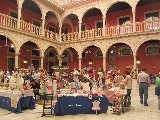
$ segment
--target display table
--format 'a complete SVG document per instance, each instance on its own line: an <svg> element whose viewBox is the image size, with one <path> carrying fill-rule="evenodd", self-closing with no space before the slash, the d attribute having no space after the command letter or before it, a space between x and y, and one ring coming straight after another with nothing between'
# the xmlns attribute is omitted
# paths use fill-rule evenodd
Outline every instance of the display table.
<svg viewBox="0 0 160 120"><path fill-rule="evenodd" d="M58 97L56 105L54 109L55 111L54 110L55 115L61 115L78 114L95 114L96 112L92 110L93 103L92 102L96 100L97 100L100 102L100 106L101 110L98 111L98 113L106 113L108 109L109 102L107 97L105 96L102 97L98 96L91 95L91 98L90 98L87 96L64 96Z"/></svg>
<svg viewBox="0 0 160 120"><path fill-rule="evenodd" d="M33 108L35 108L35 101L33 97L34 96L26 96L25 94L25 96L21 94L9 93L1 91L0 92L0 108L5 109L6 109L15 113L21 113L23 108L35 109Z"/></svg>

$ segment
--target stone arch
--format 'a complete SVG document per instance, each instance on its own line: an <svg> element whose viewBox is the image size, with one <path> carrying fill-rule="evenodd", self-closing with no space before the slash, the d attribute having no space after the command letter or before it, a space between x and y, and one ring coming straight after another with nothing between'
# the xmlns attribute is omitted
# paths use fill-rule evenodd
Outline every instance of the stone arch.
<svg viewBox="0 0 160 120"><path fill-rule="evenodd" d="M49 46L49 44L45 50L44 48L44 53L45 51L44 56L45 59L47 54L45 53L47 53L52 50L55 50L58 55L58 53L56 47L52 46ZM50 47L52 48L49 48Z"/></svg>
<svg viewBox="0 0 160 120"><path fill-rule="evenodd" d="M46 15L48 11L49 13L49 11L54 13L59 23L60 19L60 17L58 13L53 9L51 10L46 11Z"/></svg>
<svg viewBox="0 0 160 120"><path fill-rule="evenodd" d="M10 34L2 32L0 32L0 35L2 35L6 37L15 45L16 41L14 38L15 37L10 36Z"/></svg>
<svg viewBox="0 0 160 120"><path fill-rule="evenodd" d="M66 51L70 54L71 60L73 63L73 54L71 50L67 48L62 52L62 54L65 50ZM76 51L73 47L72 48ZM71 48L71 47L70 46L70 48Z"/></svg>
<svg viewBox="0 0 160 120"><path fill-rule="evenodd" d="M118 41L109 42L109 43L106 49L106 54L107 52L111 46L117 43L123 43L127 45L131 48L132 52L134 52L134 46L130 44L128 44L130 43L122 40L118 40Z"/></svg>
<svg viewBox="0 0 160 120"><path fill-rule="evenodd" d="M139 37L139 42L138 40L135 46L135 50L137 53L138 48L145 42L152 40L159 40L160 42L160 36L156 36L156 35L152 37L148 36L146 36L140 39Z"/></svg>
<svg viewBox="0 0 160 120"><path fill-rule="evenodd" d="M138 2L141 0L135 0L130 2L132 2L132 12L136 12L136 8L138 4Z"/></svg>
<svg viewBox="0 0 160 120"><path fill-rule="evenodd" d="M58 24L58 20L56 23L56 19L52 17L48 19L47 20L45 24L45 29L46 27L49 22L53 22L56 26L58 28L59 28Z"/></svg>
<svg viewBox="0 0 160 120"><path fill-rule="evenodd" d="M73 32L73 25L70 19L66 18L68 19L64 19L64 23L63 21L62 25L65 24L65 23L70 25L72 29Z"/></svg>
<svg viewBox="0 0 160 120"><path fill-rule="evenodd" d="M100 10L102 14L103 12L100 7L95 6L91 6L89 7L85 7L85 8L81 13L82 17L81 15L82 19L85 14L86 13L88 12L86 11L92 10L90 9L96 8Z"/></svg>
<svg viewBox="0 0 160 120"><path fill-rule="evenodd" d="M42 15L43 13L42 14L43 11L43 7L40 5L42 4L35 0L31 0L36 3L41 11ZM58 13L53 9L50 11L53 12L56 16L58 20L59 21L60 21L60 17ZM50 10L46 11L47 14L48 11Z"/></svg>
<svg viewBox="0 0 160 120"><path fill-rule="evenodd" d="M90 44L83 46L83 48L81 50L81 55L82 53L87 47L92 46L96 46L97 47L102 51L100 46L96 44Z"/></svg>
<svg viewBox="0 0 160 120"><path fill-rule="evenodd" d="M78 51L77 52L76 47L74 47L72 45L65 47L61 52L62 55L63 53L63 52L69 48L73 48L77 53ZM70 50L69 53L71 52Z"/></svg>
<svg viewBox="0 0 160 120"><path fill-rule="evenodd" d="M7 33L2 31L1 33L0 31L0 35L2 35L6 37L13 43L16 55L17 54L19 54L20 47L19 44L20 42L14 39L16 37L11 35L13 34L9 34L9 32Z"/></svg>
<svg viewBox="0 0 160 120"><path fill-rule="evenodd" d="M111 0L113 1L108 1L106 5L106 9L105 10L107 14L107 12L110 7L116 3L121 2L123 2L128 3L131 7L132 9L132 3L130 1L126 0Z"/></svg>
<svg viewBox="0 0 160 120"><path fill-rule="evenodd" d="M68 13L67 13L62 16L62 23L65 19L65 17L66 19L68 15L69 16L71 14L76 15L78 18L78 15L76 13L72 12Z"/></svg>
<svg viewBox="0 0 160 120"><path fill-rule="evenodd" d="M37 46L40 50L40 45L39 45L37 40L29 39L27 40L25 40L21 43L20 48L20 50L22 46L27 42L32 42L37 45Z"/></svg>

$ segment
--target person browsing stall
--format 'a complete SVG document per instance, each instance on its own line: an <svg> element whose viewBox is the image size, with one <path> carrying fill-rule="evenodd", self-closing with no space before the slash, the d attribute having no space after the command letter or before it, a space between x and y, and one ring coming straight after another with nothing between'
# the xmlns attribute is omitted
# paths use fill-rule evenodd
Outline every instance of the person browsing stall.
<svg viewBox="0 0 160 120"><path fill-rule="evenodd" d="M31 90L32 89L33 89L33 93L36 95L39 94L40 84L40 83L33 79L33 80L30 81Z"/></svg>
<svg viewBox="0 0 160 120"><path fill-rule="evenodd" d="M137 78L137 82L139 85L139 90L140 102L142 105L144 101L144 107L145 106L148 106L147 100L148 98L148 87L150 86L151 82L148 74L147 73L147 69L145 68L138 74ZM144 100L143 99L143 94L144 96Z"/></svg>
<svg viewBox="0 0 160 120"><path fill-rule="evenodd" d="M125 71L125 76L126 76L123 82L124 82L127 88L127 95L130 96L132 88L132 79L129 72L127 71Z"/></svg>

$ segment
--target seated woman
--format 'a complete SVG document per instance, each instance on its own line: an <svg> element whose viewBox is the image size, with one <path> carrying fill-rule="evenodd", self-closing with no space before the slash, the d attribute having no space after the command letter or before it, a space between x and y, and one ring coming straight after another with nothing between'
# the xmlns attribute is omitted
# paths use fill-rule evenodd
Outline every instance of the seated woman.
<svg viewBox="0 0 160 120"><path fill-rule="evenodd" d="M121 82L118 88L116 89L115 94L115 106L114 111L115 113L117 109L118 111L116 112L120 112L120 106L123 102L124 99L123 99L126 94L127 94L127 90L125 88L125 84Z"/></svg>

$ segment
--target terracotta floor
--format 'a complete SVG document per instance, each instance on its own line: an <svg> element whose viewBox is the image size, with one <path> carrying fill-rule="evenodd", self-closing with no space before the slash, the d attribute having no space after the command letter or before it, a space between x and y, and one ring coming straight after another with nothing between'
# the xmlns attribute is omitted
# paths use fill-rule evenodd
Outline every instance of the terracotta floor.
<svg viewBox="0 0 160 120"><path fill-rule="evenodd" d="M149 89L149 97L148 102L149 106L144 106L139 103L138 89L138 85L136 84L136 80L133 81L132 99L132 103L131 107L129 111L123 114L117 115L112 113L110 106L109 109L106 113L96 115L94 114L87 114L71 115L59 116L41 117L42 111L42 105L36 105L36 109L32 110L23 110L21 114L18 114L12 113L9 111L2 109L0 109L0 120L160 120L160 110L158 110L158 107L157 102L158 104L157 96L154 95L154 91L155 85L151 85L151 86Z"/></svg>

